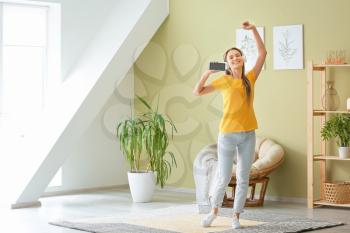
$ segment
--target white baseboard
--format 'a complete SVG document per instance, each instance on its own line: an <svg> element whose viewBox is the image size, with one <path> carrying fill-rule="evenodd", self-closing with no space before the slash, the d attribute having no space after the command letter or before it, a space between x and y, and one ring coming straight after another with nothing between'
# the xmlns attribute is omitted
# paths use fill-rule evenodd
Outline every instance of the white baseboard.
<svg viewBox="0 0 350 233"><path fill-rule="evenodd" d="M122 185L108 186L91 188L81 189L70 190L58 191L52 191L46 192L40 197L48 197L65 195L69 195L85 193L92 192L108 190L117 189L125 189L129 187L127 183ZM265 200L271 201L275 201L289 203L307 204L307 199L305 198L286 197L276 196L267 196L269 195L265 196ZM162 192L174 192L190 194L195 195L195 189L193 188L179 188L170 186L166 186L163 188L158 187L157 185L156 190Z"/></svg>
<svg viewBox="0 0 350 233"><path fill-rule="evenodd" d="M11 209L29 208L34 207L39 207L41 206L41 202L40 201L36 201L34 202L29 202L17 203L11 204Z"/></svg>
<svg viewBox="0 0 350 233"><path fill-rule="evenodd" d="M265 200L272 201L285 202L292 203L305 204L307 203L307 199L305 198L286 197L274 196L265 196Z"/></svg>
<svg viewBox="0 0 350 233"><path fill-rule="evenodd" d="M275 201L289 203L307 204L307 199L305 198L285 197L277 196L270 196L266 195L265 198L265 200L271 201ZM157 190L160 191L164 191L175 192L191 194L195 195L195 189L187 188L181 188L173 187L169 186L171 187L165 187L162 189L159 187L157 187Z"/></svg>
<svg viewBox="0 0 350 233"><path fill-rule="evenodd" d="M107 186L90 188L80 189L65 190L57 191L48 191L41 195L41 197L49 197L67 195L80 194L85 193L101 191L116 189L127 188L130 186L128 184L125 184L121 185Z"/></svg>
<svg viewBox="0 0 350 233"><path fill-rule="evenodd" d="M195 189L187 188L179 188L170 186L162 188L161 188L157 186L156 189L158 191L162 191L175 192L184 193L191 194L195 195Z"/></svg>

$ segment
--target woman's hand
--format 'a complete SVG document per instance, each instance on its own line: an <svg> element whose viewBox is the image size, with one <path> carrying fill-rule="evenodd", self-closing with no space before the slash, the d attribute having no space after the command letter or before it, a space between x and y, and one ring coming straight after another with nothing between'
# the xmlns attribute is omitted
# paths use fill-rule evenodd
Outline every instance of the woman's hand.
<svg viewBox="0 0 350 233"><path fill-rule="evenodd" d="M242 23L242 28L247 30L251 30L255 28L255 25L249 23L249 21L246 21Z"/></svg>
<svg viewBox="0 0 350 233"><path fill-rule="evenodd" d="M205 72L209 75L215 73L220 71L218 70L208 70Z"/></svg>

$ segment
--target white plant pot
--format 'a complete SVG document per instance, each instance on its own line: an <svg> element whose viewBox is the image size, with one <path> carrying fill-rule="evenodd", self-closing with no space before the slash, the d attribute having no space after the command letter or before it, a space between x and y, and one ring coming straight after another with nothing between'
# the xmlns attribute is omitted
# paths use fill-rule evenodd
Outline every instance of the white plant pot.
<svg viewBox="0 0 350 233"><path fill-rule="evenodd" d="M350 158L350 147L339 147L338 149L339 153L339 157L342 159Z"/></svg>
<svg viewBox="0 0 350 233"><path fill-rule="evenodd" d="M145 171L142 171L138 172L128 172L128 177L129 185L132 197L134 202L150 202L154 193L156 184L156 180L155 175L152 171L147 172Z"/></svg>

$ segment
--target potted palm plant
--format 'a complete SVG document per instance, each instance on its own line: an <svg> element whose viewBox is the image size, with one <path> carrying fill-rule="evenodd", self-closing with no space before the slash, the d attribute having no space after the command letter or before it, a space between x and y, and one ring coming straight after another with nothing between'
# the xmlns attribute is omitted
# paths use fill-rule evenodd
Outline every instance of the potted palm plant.
<svg viewBox="0 0 350 233"><path fill-rule="evenodd" d="M147 108L147 112L142 115L142 117L144 128L143 138L145 147L149 160L149 169L157 173L156 174L157 183L163 188L167 179L168 179L171 173L172 166L177 166L175 157L173 152L167 151L167 148L169 144L169 139L167 130L167 126L170 127L171 132L169 132L172 139L174 131L177 132L177 130L172 120L168 117L158 112L158 106L153 110L146 100L138 96L137 95L138 100Z"/></svg>
<svg viewBox="0 0 350 233"><path fill-rule="evenodd" d="M176 129L171 119L158 112L158 106L156 112L152 109L145 99L137 97L140 102L147 108L147 111L137 116L132 116L128 119L122 121L118 123L116 133L120 143L120 147L126 159L129 163L130 169L128 173L128 178L131 194L134 202L149 202L152 198L157 183L163 188L166 181L170 175L172 166L176 164L174 153L166 151L169 143L168 133L166 129L166 125L170 125L171 129L171 137Z"/></svg>
<svg viewBox="0 0 350 233"><path fill-rule="evenodd" d="M118 123L117 128L117 137L120 143L120 148L129 164L130 170L128 173L128 179L129 185L133 200L136 202L147 202L151 199L154 192L155 187L155 183L154 174L143 169L141 158L143 147L143 143L142 138L144 127L142 123L142 120L138 117L131 116L130 118L125 120Z"/></svg>
<svg viewBox="0 0 350 233"><path fill-rule="evenodd" d="M328 140L332 138L336 138L337 145L339 146L339 157L342 158L350 158L350 114L338 114L326 122L321 131L321 135L324 140Z"/></svg>

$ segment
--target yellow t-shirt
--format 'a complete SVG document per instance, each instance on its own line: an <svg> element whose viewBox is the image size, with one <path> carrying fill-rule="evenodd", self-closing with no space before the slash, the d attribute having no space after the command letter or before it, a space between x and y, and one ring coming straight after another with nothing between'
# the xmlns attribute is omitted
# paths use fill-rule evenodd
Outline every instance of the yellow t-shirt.
<svg viewBox="0 0 350 233"><path fill-rule="evenodd" d="M220 91L223 97L223 101L224 109L223 114L220 125L220 132L225 133L237 132L241 132L253 130L258 128L254 110L253 106L254 94L254 88L256 77L253 69L246 76L250 82L251 90L250 103L248 104L245 87L242 79L233 79L232 76L224 75L217 79L212 82L211 85L213 88Z"/></svg>

